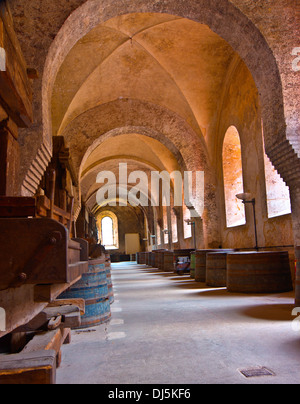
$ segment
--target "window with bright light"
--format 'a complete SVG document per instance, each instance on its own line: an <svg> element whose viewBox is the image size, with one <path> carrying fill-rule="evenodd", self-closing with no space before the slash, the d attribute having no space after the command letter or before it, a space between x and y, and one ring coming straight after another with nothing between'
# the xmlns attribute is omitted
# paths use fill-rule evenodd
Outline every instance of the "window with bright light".
<svg viewBox="0 0 300 404"><path fill-rule="evenodd" d="M118 249L119 247L118 223L117 216L112 212L107 211L100 214L97 218L97 222L99 233L101 236L101 243L107 250Z"/></svg>
<svg viewBox="0 0 300 404"><path fill-rule="evenodd" d="M244 192L242 161L242 154L240 138L238 131L234 126L231 126L225 135L223 147L223 169L224 183L225 199L226 217L227 227L234 227L246 224L245 206L242 202L236 198L236 195Z"/></svg>
<svg viewBox="0 0 300 404"><path fill-rule="evenodd" d="M191 220L191 215L190 211L184 203L183 208L183 215L184 223L183 221L184 227L184 238L187 239L192 237L192 229L191 225L188 224L188 221Z"/></svg>
<svg viewBox="0 0 300 404"><path fill-rule="evenodd" d="M102 220L102 241L105 247L106 246L112 246L114 245L113 228L113 220L109 217L104 217Z"/></svg>
<svg viewBox="0 0 300 404"><path fill-rule="evenodd" d="M177 217L174 211L172 209L171 214L172 232L172 239L173 243L177 243L178 241L178 232Z"/></svg>

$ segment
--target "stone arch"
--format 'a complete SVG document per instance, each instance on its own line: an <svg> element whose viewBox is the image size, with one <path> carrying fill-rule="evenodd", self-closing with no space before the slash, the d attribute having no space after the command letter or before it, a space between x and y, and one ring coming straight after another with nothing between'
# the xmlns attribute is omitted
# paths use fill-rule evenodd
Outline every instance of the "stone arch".
<svg viewBox="0 0 300 404"><path fill-rule="evenodd" d="M85 162L89 154L105 140L121 134L132 133L138 133L158 140L172 152L176 158L183 171L205 171L205 191L207 236L208 240L218 240L219 234L218 228L219 224L216 197L216 179L212 170L204 138L201 139L179 115L160 106L138 100L126 99L119 99L113 102L101 105L90 110L76 118L65 130L62 134L70 148L76 152L75 167L79 176L82 166L82 162Z"/></svg>
<svg viewBox="0 0 300 404"><path fill-rule="evenodd" d="M32 164L25 179L25 184L31 184L31 190L34 185L32 177L33 172L37 175L42 170L46 160L49 159L49 147L51 143L51 123L50 100L56 75L65 57L76 42L97 25L118 15L134 13L166 13L184 18L190 19L208 26L216 33L230 44L246 63L254 78L260 93L262 104L265 129L266 149L267 153L275 165L276 161L276 154L275 147L282 143L282 149L284 153L294 153L285 147L286 137L286 127L284 114L283 95L281 80L276 60L267 42L259 30L241 10L228 1L213 0L209 2L205 0L191 0L183 4L179 1L169 0L162 2L151 2L140 0L125 3L121 0L117 0L112 3L107 0L100 1L88 0L72 12L63 25L57 33L56 37L49 48L44 67L42 88L42 92L43 138L36 159ZM262 60L266 68L262 69Z"/></svg>
<svg viewBox="0 0 300 404"><path fill-rule="evenodd" d="M186 122L177 114L162 107L144 101L127 99L120 99L109 103L98 106L86 112L75 119L65 130L62 134L65 138L70 148L76 150L76 158L73 162L77 170L86 160L88 155L105 140L109 138L128 133L138 133L158 140L164 145L173 153L182 169L194 170L203 168L209 171L209 158L204 139L199 138Z"/></svg>
<svg viewBox="0 0 300 404"><path fill-rule="evenodd" d="M253 76L261 96L265 127L265 133L267 149L275 145L276 141L285 140L285 125L282 86L280 76L275 58L266 41L258 29L241 11L228 1L213 0L209 2L202 0L185 2L184 7L180 1L169 0L162 2L151 3L143 0L125 3L120 0L111 3L107 1L100 2L93 0L89 0L70 15L61 29L53 43L49 52L45 66L43 93L43 111L45 128L44 137L50 136L51 131L47 126L51 123L49 117L49 104L56 75L58 70L66 55L76 42L97 25L118 15L142 12L166 13L193 20L209 26L214 32L227 41L246 63ZM261 68L262 60L267 67L265 70Z"/></svg>

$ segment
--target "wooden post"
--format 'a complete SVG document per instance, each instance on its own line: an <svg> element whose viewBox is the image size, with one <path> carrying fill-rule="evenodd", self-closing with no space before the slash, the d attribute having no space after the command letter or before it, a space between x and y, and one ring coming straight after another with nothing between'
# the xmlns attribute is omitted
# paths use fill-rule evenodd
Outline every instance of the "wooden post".
<svg viewBox="0 0 300 404"><path fill-rule="evenodd" d="M56 174L55 170L51 170L50 175L50 180L49 178L50 186L50 210L49 215L50 219L53 219L54 206L55 200L55 190L56 178Z"/></svg>
<svg viewBox="0 0 300 404"><path fill-rule="evenodd" d="M11 120L7 119L0 123L0 196L16 196L17 194L18 179L19 165L20 154L18 140L18 129L14 123Z"/></svg>

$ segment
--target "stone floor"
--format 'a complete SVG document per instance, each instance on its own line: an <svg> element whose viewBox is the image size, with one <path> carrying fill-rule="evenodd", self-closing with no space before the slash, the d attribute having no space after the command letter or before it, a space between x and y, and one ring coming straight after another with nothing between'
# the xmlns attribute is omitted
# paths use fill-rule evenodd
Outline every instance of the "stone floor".
<svg viewBox="0 0 300 404"><path fill-rule="evenodd" d="M226 289L213 289L191 280L189 276L182 277L133 263L113 264L112 273L115 295L115 302L112 306L112 319L108 324L81 331L72 331L72 343L63 347L63 358L61 366L57 373L57 384L267 384L299 384L300 376L300 332L293 329L293 293L274 295L255 295L229 294ZM272 376L247 378L240 373L240 370L265 367L273 372Z"/></svg>

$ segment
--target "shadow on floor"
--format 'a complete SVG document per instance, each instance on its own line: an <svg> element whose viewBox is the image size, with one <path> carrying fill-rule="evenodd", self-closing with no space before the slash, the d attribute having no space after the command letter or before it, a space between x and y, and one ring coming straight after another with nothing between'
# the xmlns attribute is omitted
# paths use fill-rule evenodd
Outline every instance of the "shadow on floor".
<svg viewBox="0 0 300 404"><path fill-rule="evenodd" d="M248 308L242 311L243 314L249 317L265 320L278 321L287 321L291 322L291 321L296 318L292 316L292 312L295 306L291 304L265 304L267 305L262 305Z"/></svg>
<svg viewBox="0 0 300 404"><path fill-rule="evenodd" d="M194 290L196 295L207 298L223 298L228 296L241 298L242 297L249 298L249 296L256 297L267 297L273 295L257 294L249 294L229 293L226 288L220 288L210 287L203 283L197 282L193 279L191 279L189 274L183 275L178 275L173 272L164 272L152 267L142 267L141 270L146 273L160 275L168 278L173 281L173 286L179 288L186 290ZM294 317L292 316L292 312L295 306L294 304L282 303L283 304L266 304L255 306L239 308L240 313L245 316L257 319L273 321L293 321ZM280 295L276 295L276 299L286 298L292 296L285 294Z"/></svg>

